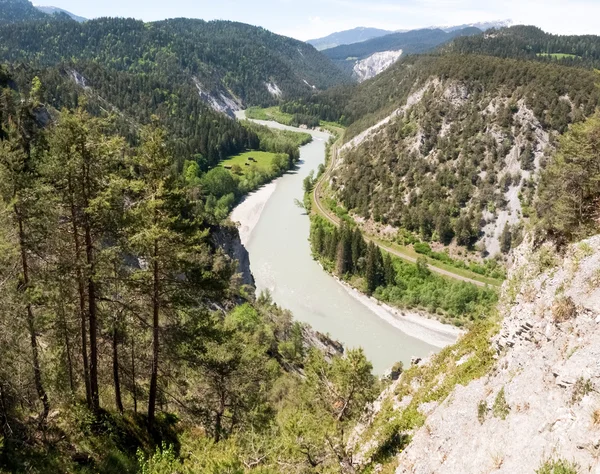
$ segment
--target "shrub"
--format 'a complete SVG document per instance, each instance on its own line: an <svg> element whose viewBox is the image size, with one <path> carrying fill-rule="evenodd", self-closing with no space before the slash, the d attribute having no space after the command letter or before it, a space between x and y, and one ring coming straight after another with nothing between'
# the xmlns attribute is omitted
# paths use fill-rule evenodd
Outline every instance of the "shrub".
<svg viewBox="0 0 600 474"><path fill-rule="evenodd" d="M488 410L488 408L487 403L483 400L481 400L478 405L477 412L479 422L482 424L484 423Z"/></svg>
<svg viewBox="0 0 600 474"><path fill-rule="evenodd" d="M563 459L557 460L551 460L545 461L541 467L537 471L536 469L536 474L579 474L579 467L577 464L569 462Z"/></svg>
<svg viewBox="0 0 600 474"><path fill-rule="evenodd" d="M592 420L592 425L597 426L599 426L600 424L600 408L598 408L592 413L591 422Z"/></svg>
<svg viewBox="0 0 600 474"><path fill-rule="evenodd" d="M593 391L593 385L589 379L584 379L583 377L579 377L575 383L573 387L571 402L572 405L579 403L584 397Z"/></svg>
<svg viewBox="0 0 600 474"><path fill-rule="evenodd" d="M413 247L416 253L427 255L431 255L432 251L432 250L429 244L421 242L418 242L413 245Z"/></svg>
<svg viewBox="0 0 600 474"><path fill-rule="evenodd" d="M505 396L505 391L504 386L498 393L495 399L492 410L495 417L505 420L508 415L510 411L510 407L507 402Z"/></svg>
<svg viewBox="0 0 600 474"><path fill-rule="evenodd" d="M140 472L143 474L173 474L182 472L182 466L176 455L172 446L164 444L163 442L162 449L158 448L154 454L147 459L142 450L138 450L137 454L140 467Z"/></svg>
<svg viewBox="0 0 600 474"><path fill-rule="evenodd" d="M552 307L552 312L553 318L555 323L561 323L572 319L576 316L577 312L576 306L571 297L560 296L556 299Z"/></svg>

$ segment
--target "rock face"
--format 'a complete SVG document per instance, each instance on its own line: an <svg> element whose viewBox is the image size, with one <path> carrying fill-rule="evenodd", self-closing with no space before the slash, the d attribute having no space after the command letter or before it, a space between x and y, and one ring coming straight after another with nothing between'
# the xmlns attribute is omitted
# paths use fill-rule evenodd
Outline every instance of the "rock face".
<svg viewBox="0 0 600 474"><path fill-rule="evenodd" d="M374 77L387 69L399 59L403 52L401 49L396 51L391 51L377 52L366 58L361 60L358 60L354 66L353 70L353 74L356 79L361 82Z"/></svg>
<svg viewBox="0 0 600 474"><path fill-rule="evenodd" d="M238 231L236 227L227 227L223 226L213 233L213 240L216 246L220 248L233 259L237 261L237 272L240 277L240 283L243 285L249 285L254 286L255 282L250 269L250 260L248 252L241 242Z"/></svg>
<svg viewBox="0 0 600 474"><path fill-rule="evenodd" d="M500 332L491 343L497 354L497 361L489 374L465 386L457 385L453 392L429 414L422 428L415 432L412 441L397 458L397 474L470 473L534 473L549 459L563 459L577 464L581 472L600 473L600 235L579 244L572 245L562 258L549 247L533 252L527 244L518 249L510 279L504 287L505 307Z"/></svg>

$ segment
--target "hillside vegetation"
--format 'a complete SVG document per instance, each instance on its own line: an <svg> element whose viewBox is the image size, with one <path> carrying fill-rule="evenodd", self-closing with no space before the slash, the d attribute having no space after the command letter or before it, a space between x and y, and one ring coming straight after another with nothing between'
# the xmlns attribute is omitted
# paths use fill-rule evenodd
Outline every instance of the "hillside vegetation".
<svg viewBox="0 0 600 474"><path fill-rule="evenodd" d="M196 76L205 92L230 92L245 105L260 105L276 103L279 95L290 98L311 92L312 86L322 89L348 81L344 75L324 56L308 44L272 33L264 29L240 23L221 21L206 21L180 18L150 23L125 18L102 18L78 24L64 15L65 21L48 21L23 24L17 16L14 24L4 24L0 30L0 59L7 61L26 61L42 66L53 65L63 62L94 61L117 71L139 74L183 75L189 83ZM28 8L47 19L54 18L41 13L25 0L3 0L11 8Z"/></svg>
<svg viewBox="0 0 600 474"><path fill-rule="evenodd" d="M0 332L0 472L67 472L140 473L177 472L243 472L254 468L278 472L281 462L289 466L288 472L304 472L316 465L331 468L351 458L345 450L349 428L377 393L377 384L362 350L349 351L342 359L342 346L292 320L292 314L274 305L267 293L255 299L254 288L242 285L231 256L224 251L217 234L236 233L225 222L231 195L245 188L243 182L221 167L203 174L196 162L188 159L179 170L164 131L155 120L140 129L134 146L121 136L110 117L94 117L82 108L50 112L42 102L43 86L37 77L27 90L18 90L8 72L1 69L0 166L1 273ZM297 147L307 136L253 128L261 147L297 160Z"/></svg>
<svg viewBox="0 0 600 474"><path fill-rule="evenodd" d="M29 0L0 0L0 25L18 22L33 21L37 20L46 21L49 19L48 15L40 11L33 6Z"/></svg>
<svg viewBox="0 0 600 474"><path fill-rule="evenodd" d="M448 54L406 58L387 72L355 88L337 117L350 124L344 137L347 143L341 150L341 163L334 172L331 187L337 199L352 215L387 226L408 231L422 240L477 248L487 255L494 256L519 243L522 219L531 216L533 199L540 171L545 168L558 136L566 131L571 123L577 123L594 113L600 99L597 93L598 74L591 70L562 66L556 64L481 56ZM334 96L337 90L314 97L315 103L298 102L285 105L282 109L288 112L321 112L330 119L335 113ZM398 244L413 243L400 232ZM383 119L380 126L364 133L366 128Z"/></svg>
<svg viewBox="0 0 600 474"><path fill-rule="evenodd" d="M497 30L492 30L483 35L459 38L446 48L450 51L465 54L481 54L550 62L558 62L562 64L581 67L597 67L600 63L600 37L593 35L556 35L545 32L538 27L521 25Z"/></svg>

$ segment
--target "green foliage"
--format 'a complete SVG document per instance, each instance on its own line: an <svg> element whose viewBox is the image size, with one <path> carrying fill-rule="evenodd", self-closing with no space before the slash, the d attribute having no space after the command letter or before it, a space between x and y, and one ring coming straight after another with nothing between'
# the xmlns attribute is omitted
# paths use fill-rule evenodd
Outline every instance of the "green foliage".
<svg viewBox="0 0 600 474"><path fill-rule="evenodd" d="M3 45L2 59L9 61L34 60L43 65L53 65L65 61L91 60L119 71L148 74L174 75L189 80L196 77L206 92L225 92L229 89L247 105L272 105L278 101L268 90L264 83L273 82L281 89L284 97L293 98L309 93L311 89L304 80L322 89L350 81L327 58L305 43L272 33L264 29L240 23L224 21L206 21L180 18L151 23L119 18L103 18L82 23L59 21L6 25L0 30L0 38Z"/></svg>
<svg viewBox="0 0 600 474"><path fill-rule="evenodd" d="M482 400L478 403L477 410L477 414L478 420L482 425L484 422L486 417L489 410L487 403L483 400Z"/></svg>
<svg viewBox="0 0 600 474"><path fill-rule="evenodd" d="M579 466L575 463L562 459L558 459L556 460L548 460L543 463L537 471L536 469L536 474L579 474L580 472Z"/></svg>
<svg viewBox="0 0 600 474"><path fill-rule="evenodd" d="M597 36L589 35L556 35L547 33L536 27L519 25L498 30L492 35L483 35L457 39L447 48L452 51L462 53L472 53L550 62L558 62L569 66L597 67L600 62L600 55L599 50L600 40Z"/></svg>
<svg viewBox="0 0 600 474"><path fill-rule="evenodd" d="M593 385L590 379L586 379L580 376L576 381L573 387L572 391L571 404L574 405L582 401L585 396L594 391Z"/></svg>
<svg viewBox="0 0 600 474"><path fill-rule="evenodd" d="M428 268L427 260L421 257L417 265L408 263L391 255L383 254L374 243L366 244L359 230L343 223L339 230L319 216L313 216L311 223L311 242L313 255L322 262L326 268L335 268L336 273L341 276L362 276L366 284L362 290L372 294L380 300L402 308L423 308L433 314L441 313L457 325L469 325L487 313L497 300L497 292L489 288L481 288L468 283L447 279L437 275Z"/></svg>
<svg viewBox="0 0 600 474"><path fill-rule="evenodd" d="M182 466L174 451L172 446L163 443L162 448L157 448L156 452L147 459L143 451L139 450L137 454L141 474L172 474L181 473Z"/></svg>
<svg viewBox="0 0 600 474"><path fill-rule="evenodd" d="M492 412L495 417L505 420L508 415L510 411L510 407L507 402L505 396L505 391L503 386L498 393L494 401L492 408Z"/></svg>
<svg viewBox="0 0 600 474"><path fill-rule="evenodd" d="M6 24L36 21L48 21L53 18L40 11L32 5L29 1L23 0L4 0L2 3L2 9L0 12L0 25Z"/></svg>
<svg viewBox="0 0 600 474"><path fill-rule="evenodd" d="M538 220L537 228L539 233L555 240L560 244L581 239L598 232L597 208L600 197L600 164L598 158L600 150L600 117L594 116L583 123L574 125L565 135L560 138L558 151L551 160L549 165L542 175L538 196L535 207Z"/></svg>

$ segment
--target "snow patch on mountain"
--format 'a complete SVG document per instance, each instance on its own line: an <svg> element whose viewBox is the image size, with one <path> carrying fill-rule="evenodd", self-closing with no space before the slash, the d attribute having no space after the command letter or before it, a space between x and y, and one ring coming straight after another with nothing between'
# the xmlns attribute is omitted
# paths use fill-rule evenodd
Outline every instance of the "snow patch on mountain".
<svg viewBox="0 0 600 474"><path fill-rule="evenodd" d="M353 75L361 82L376 76L387 69L399 59L403 52L401 49L396 51L389 51L377 52L366 58L356 62L353 71Z"/></svg>

